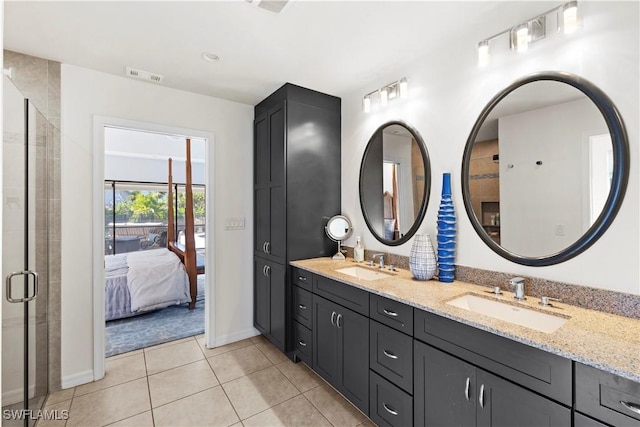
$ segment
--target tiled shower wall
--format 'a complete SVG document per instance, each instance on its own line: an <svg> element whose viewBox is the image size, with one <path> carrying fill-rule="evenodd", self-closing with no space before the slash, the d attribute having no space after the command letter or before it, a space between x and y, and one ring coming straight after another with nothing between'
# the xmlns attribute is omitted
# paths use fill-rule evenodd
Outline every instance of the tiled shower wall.
<svg viewBox="0 0 640 427"><path fill-rule="evenodd" d="M37 150L36 163L38 167L46 167L45 179L48 183L47 191L37 193L36 203L46 203L48 209L37 210L36 223L44 225L37 234L37 249L48 251L48 257L36 256L36 267L41 273L43 286L40 292L46 292L48 297L41 300L45 307L37 306L37 323L48 324L48 328L39 328L36 334L37 348L45 348L44 344L47 340L48 358L43 354L36 355L36 363L40 368L48 367L48 377L49 393L61 389L61 265L60 260L61 246L60 157L60 63L5 50L4 55L4 68L12 68L12 81L22 94L30 100L46 121L36 119L36 126L47 126L41 132L46 136L44 150ZM45 259L48 265L42 265L38 260Z"/></svg>

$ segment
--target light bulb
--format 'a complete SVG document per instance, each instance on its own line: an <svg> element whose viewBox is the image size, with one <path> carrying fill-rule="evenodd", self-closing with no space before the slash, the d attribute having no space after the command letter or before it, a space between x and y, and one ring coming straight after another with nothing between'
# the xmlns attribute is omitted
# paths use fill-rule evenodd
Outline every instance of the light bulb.
<svg viewBox="0 0 640 427"><path fill-rule="evenodd" d="M577 2L573 1L568 3L563 6L563 23L564 33L567 34L574 32L578 26L578 13Z"/></svg>
<svg viewBox="0 0 640 427"><path fill-rule="evenodd" d="M528 49L529 41L529 30L527 24L524 24L517 28L516 33L516 48L518 52L523 52Z"/></svg>
<svg viewBox="0 0 640 427"><path fill-rule="evenodd" d="M380 90L379 94L380 98L380 103L382 106L386 106L388 103L389 96L388 88L386 87L381 89Z"/></svg>
<svg viewBox="0 0 640 427"><path fill-rule="evenodd" d="M406 78L402 78L400 81L399 85L399 89L400 97L401 98L403 99L408 97L408 83Z"/></svg>
<svg viewBox="0 0 640 427"><path fill-rule="evenodd" d="M371 97L368 95L364 97L363 102L363 110L365 113L369 113L371 110Z"/></svg>
<svg viewBox="0 0 640 427"><path fill-rule="evenodd" d="M489 42L488 40L484 40L486 41L481 41L478 45L478 64L482 67L488 65L490 61Z"/></svg>

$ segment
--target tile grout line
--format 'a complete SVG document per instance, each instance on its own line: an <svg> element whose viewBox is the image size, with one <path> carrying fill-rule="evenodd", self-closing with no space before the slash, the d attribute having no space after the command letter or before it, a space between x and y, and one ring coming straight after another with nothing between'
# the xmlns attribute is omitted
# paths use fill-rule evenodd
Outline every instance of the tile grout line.
<svg viewBox="0 0 640 427"><path fill-rule="evenodd" d="M303 392L302 395L311 405L313 407L317 410L320 415L330 424L328 425L334 426L334 425L325 415ZM320 386L320 383L319 385L309 390L309 391L314 389Z"/></svg>
<svg viewBox="0 0 640 427"><path fill-rule="evenodd" d="M143 350L143 356L145 368L147 387L148 394L149 398L150 412L152 420L152 425L155 427L155 421L153 407L153 402L151 396L149 378L149 376L147 368L146 355Z"/></svg>

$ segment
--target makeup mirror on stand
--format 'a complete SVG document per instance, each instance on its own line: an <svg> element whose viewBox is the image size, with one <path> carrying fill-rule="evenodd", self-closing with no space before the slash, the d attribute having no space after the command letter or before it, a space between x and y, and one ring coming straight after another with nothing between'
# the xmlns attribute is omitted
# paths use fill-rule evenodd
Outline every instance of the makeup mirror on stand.
<svg viewBox="0 0 640 427"><path fill-rule="evenodd" d="M336 215L329 219L325 228L325 232L330 239L338 243L338 252L331 258L335 260L344 260L345 258L341 251L341 242L350 236L352 232L352 226L350 220L346 217L342 215Z"/></svg>

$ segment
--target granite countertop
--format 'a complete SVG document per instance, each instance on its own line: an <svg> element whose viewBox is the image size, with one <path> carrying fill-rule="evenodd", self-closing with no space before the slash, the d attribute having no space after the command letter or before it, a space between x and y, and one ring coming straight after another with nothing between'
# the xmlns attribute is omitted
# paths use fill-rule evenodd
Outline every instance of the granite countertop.
<svg viewBox="0 0 640 427"><path fill-rule="evenodd" d="M489 288L464 282L442 283L436 280L418 281L413 279L410 271L402 269L393 272L384 270L391 277L367 281L334 271L356 265L378 271L378 267L370 267L363 263L356 264L352 259L340 261L329 258L318 258L290 262L291 265L341 282L483 330L607 371L640 383L640 320L623 317L555 302L552 307L540 307L538 298L528 297L523 303L513 300L513 293L507 292L498 297L486 292ZM483 315L450 305L445 303L468 292L537 310L570 318L567 322L553 333L545 333Z"/></svg>

